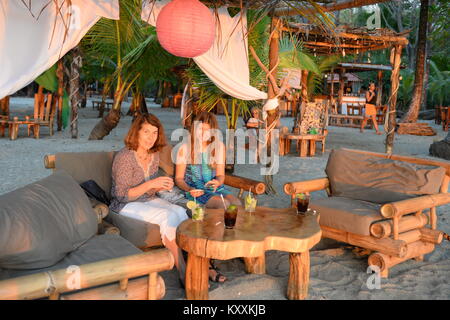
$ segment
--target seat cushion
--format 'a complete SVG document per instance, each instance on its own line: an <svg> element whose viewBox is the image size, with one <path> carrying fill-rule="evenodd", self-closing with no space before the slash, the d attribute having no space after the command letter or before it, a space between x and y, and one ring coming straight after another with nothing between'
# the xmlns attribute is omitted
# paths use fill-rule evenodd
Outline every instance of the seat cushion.
<svg viewBox="0 0 450 320"><path fill-rule="evenodd" d="M333 150L329 157L327 165L325 170L329 179L332 195L335 196L367 201L381 204L408 199L422 195L433 194L438 193L443 180L445 176L445 169L441 167L429 166L415 164L372 156L344 150Z"/></svg>
<svg viewBox="0 0 450 320"><path fill-rule="evenodd" d="M115 152L79 152L73 153L69 152L65 153L55 153L55 170L64 170L74 178L79 184L89 180L94 180L105 192L110 199L111 197L111 189L112 179L111 175L113 159Z"/></svg>
<svg viewBox="0 0 450 320"><path fill-rule="evenodd" d="M114 212L110 212L106 218L106 220L115 226L119 228L121 236L126 239L134 245L139 248L146 248L158 246L162 246L162 243L159 225L153 224L147 222L122 215Z"/></svg>
<svg viewBox="0 0 450 320"><path fill-rule="evenodd" d="M0 196L0 268L25 269L45 268L54 264L76 249L89 239L94 236L97 230L97 217L90 204L89 200L77 182L67 173L61 171L54 173L48 177L6 194Z"/></svg>
<svg viewBox="0 0 450 320"><path fill-rule="evenodd" d="M118 235L99 235L91 238L76 250L70 253L57 263L47 268L27 270L7 269L0 270L0 280L2 280L31 274L66 268L72 265L80 266L84 264L126 256L141 253L142 251L137 248L130 242Z"/></svg>
<svg viewBox="0 0 450 320"><path fill-rule="evenodd" d="M311 201L310 208L316 210L320 215L320 225L361 235L370 235L369 229L371 224L376 221L384 220L379 211L381 205L359 200L342 197L336 197L332 197Z"/></svg>

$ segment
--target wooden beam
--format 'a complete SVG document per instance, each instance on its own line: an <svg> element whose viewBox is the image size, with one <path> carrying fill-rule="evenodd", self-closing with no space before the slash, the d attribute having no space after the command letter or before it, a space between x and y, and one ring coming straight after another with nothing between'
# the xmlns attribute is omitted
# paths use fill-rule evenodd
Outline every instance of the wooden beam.
<svg viewBox="0 0 450 320"><path fill-rule="evenodd" d="M381 3L389 1L390 0L350 0L344 1L338 3L334 3L321 6L322 10L326 12L331 12L338 11L346 9L359 7ZM275 9L275 15L280 17L283 16L293 16L300 15L299 11L294 8L290 7Z"/></svg>

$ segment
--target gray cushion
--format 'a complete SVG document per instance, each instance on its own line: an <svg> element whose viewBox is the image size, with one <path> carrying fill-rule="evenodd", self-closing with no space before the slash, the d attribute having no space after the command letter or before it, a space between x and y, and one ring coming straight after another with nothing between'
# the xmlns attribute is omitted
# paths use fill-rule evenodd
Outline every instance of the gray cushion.
<svg viewBox="0 0 450 320"><path fill-rule="evenodd" d="M139 248L146 248L158 246L162 246L162 243L159 225L153 224L143 221L121 215L114 212L110 212L106 218L106 220L115 226L119 228L121 236L129 241L134 245Z"/></svg>
<svg viewBox="0 0 450 320"><path fill-rule="evenodd" d="M328 226L332 228L349 232L361 235L370 235L369 227L372 223L384 219L379 212L381 205L369 202L341 197L330 197L325 199L313 200L310 204L310 208L316 210L320 215L320 225Z"/></svg>
<svg viewBox="0 0 450 320"><path fill-rule="evenodd" d="M115 152L82 152L72 153L66 152L68 153L55 153L55 170L63 170L70 174L79 184L89 180L94 180L105 192L110 199L112 179L111 175L113 159Z"/></svg>
<svg viewBox="0 0 450 320"><path fill-rule="evenodd" d="M0 268L27 269L42 268L50 266L62 259L70 252L76 249L94 235L97 230L97 218L86 195L74 179L63 171L57 172L46 178L6 194L0 196Z"/></svg>
<svg viewBox="0 0 450 320"><path fill-rule="evenodd" d="M24 270L4 269L0 271L0 280L42 272L66 268L71 265L75 265L79 266L85 264L110 259L141 253L142 251L137 248L132 244L123 238L117 235L98 235L90 239L74 251L65 256L61 261L49 267L40 269Z"/></svg>
<svg viewBox="0 0 450 320"><path fill-rule="evenodd" d="M329 179L332 195L337 196L368 201L381 204L408 199L422 195L438 193L445 174L445 169L440 167L420 165L376 157L344 150L333 150L330 155L328 161L327 166L325 170Z"/></svg>

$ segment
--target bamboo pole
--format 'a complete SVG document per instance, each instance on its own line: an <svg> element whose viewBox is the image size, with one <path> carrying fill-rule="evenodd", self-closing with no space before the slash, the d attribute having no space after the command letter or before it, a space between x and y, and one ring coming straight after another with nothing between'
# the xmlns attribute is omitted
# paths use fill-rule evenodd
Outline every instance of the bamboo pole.
<svg viewBox="0 0 450 320"><path fill-rule="evenodd" d="M283 188L285 193L289 195L294 195L292 194L299 193L312 192L326 189L330 187L329 181L328 178L318 178L320 179L315 179L311 180L295 182L286 183Z"/></svg>
<svg viewBox="0 0 450 320"><path fill-rule="evenodd" d="M338 100L338 105L342 108L343 99L344 89L344 81L345 69L343 68L339 70L339 83Z"/></svg>
<svg viewBox="0 0 450 320"><path fill-rule="evenodd" d="M433 244L421 241L417 241L407 245L408 247L407 254L401 258L389 255L381 252L377 252L369 256L368 263L369 265L373 265L379 267L381 272L385 271L386 277L388 269L398 264L407 260L427 254L433 251L435 246Z"/></svg>
<svg viewBox="0 0 450 320"><path fill-rule="evenodd" d="M423 227L428 223L428 217L424 214L417 215L419 216L414 215L410 216L402 217L399 222L399 232L401 233L415 229ZM391 219L387 221L377 222L373 223L370 227L370 232L373 237L378 238L385 238L390 236L392 232L393 228L393 223Z"/></svg>
<svg viewBox="0 0 450 320"><path fill-rule="evenodd" d="M442 231L430 229L431 228L420 228L419 230L421 234L421 240L427 242L429 242L435 244L439 244L442 242L444 235L444 233Z"/></svg>
<svg viewBox="0 0 450 320"><path fill-rule="evenodd" d="M0 299L36 299L49 296L55 293L64 293L76 290L84 289L114 282L127 278L134 278L149 274L153 272L158 272L171 269L174 264L174 259L172 254L166 249L159 249L143 253L86 264L79 266L80 270L80 286L77 288L68 287L72 274L66 272L66 268L53 271L39 273L21 277L0 281ZM50 282L53 286L48 286Z"/></svg>
<svg viewBox="0 0 450 320"><path fill-rule="evenodd" d="M224 182L226 185L240 189L248 190L251 188L252 192L259 195L264 193L266 189L266 185L262 182L245 178L237 176L227 174L225 177L225 181Z"/></svg>
<svg viewBox="0 0 450 320"><path fill-rule="evenodd" d="M60 300L145 300L149 299L148 292L148 277L141 277L136 279L132 279L128 281L125 289L122 289L119 285L115 284L108 285L73 293L68 293L61 295ZM165 284L163 278L159 275L157 275L156 294L156 300L159 300L163 298L165 294Z"/></svg>
<svg viewBox="0 0 450 320"><path fill-rule="evenodd" d="M406 214L417 212L418 210L422 210L431 208L432 213L437 206L444 205L450 203L450 194L446 193L438 193L440 194L435 194L423 196L395 202L386 204L381 207L380 211L383 217L390 218L399 217ZM431 219L431 223L433 227L433 220Z"/></svg>
<svg viewBox="0 0 450 320"><path fill-rule="evenodd" d="M395 45L394 47L393 58L391 62L393 69L391 75L391 92L389 100L388 126L388 132L386 138L386 154L392 154L393 150L393 146L395 133L396 123L396 105L397 97L399 86L399 76L401 59L402 45Z"/></svg>
<svg viewBox="0 0 450 320"><path fill-rule="evenodd" d="M321 225L322 232L322 236L326 238L330 238L339 241L351 244L357 246L369 249L373 251L377 251L382 252L386 254L398 257L404 257L407 252L407 242L400 240L394 240L390 238L377 239L373 237L369 236L359 235Z"/></svg>

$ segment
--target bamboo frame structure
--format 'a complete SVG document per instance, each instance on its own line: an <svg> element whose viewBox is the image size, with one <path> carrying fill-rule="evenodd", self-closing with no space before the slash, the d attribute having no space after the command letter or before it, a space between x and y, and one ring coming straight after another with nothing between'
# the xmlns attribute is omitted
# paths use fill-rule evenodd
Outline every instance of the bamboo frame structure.
<svg viewBox="0 0 450 320"><path fill-rule="evenodd" d="M362 151L363 150L342 149L352 152L378 157L418 164L440 166L446 169L446 174L438 193L385 204L380 209L380 220L371 224L369 236L355 234L345 231L321 225L323 237L337 240L368 249L375 252L369 258L369 265L379 266L382 277L387 277L389 273L389 268L409 259L423 260L424 255L433 251L436 244L440 244L445 236L442 231L436 230L437 224L436 206L450 204L450 195L447 191L450 180L450 164L446 162L403 156ZM292 200L292 206L295 206L295 194L299 192L308 193L325 189L330 196L330 184L328 178L320 178L311 180L285 183L284 188L285 193L290 195Z"/></svg>
<svg viewBox="0 0 450 320"><path fill-rule="evenodd" d="M127 279L137 278L142 276L149 275L152 280L152 286L149 286L148 298L154 299L161 296L161 286L159 286L159 292L157 292L157 273L163 271L172 269L174 265L174 258L168 249L160 249L138 254L81 265L79 266L80 276L78 288L72 288L70 278L72 274L66 272L66 268L47 272L43 272L11 279L0 281L0 299L10 300L11 299L36 299L48 297L51 299L59 299L60 295L66 293L98 286ZM103 292L109 288L104 289L95 289ZM124 288L123 281L118 285Z"/></svg>

